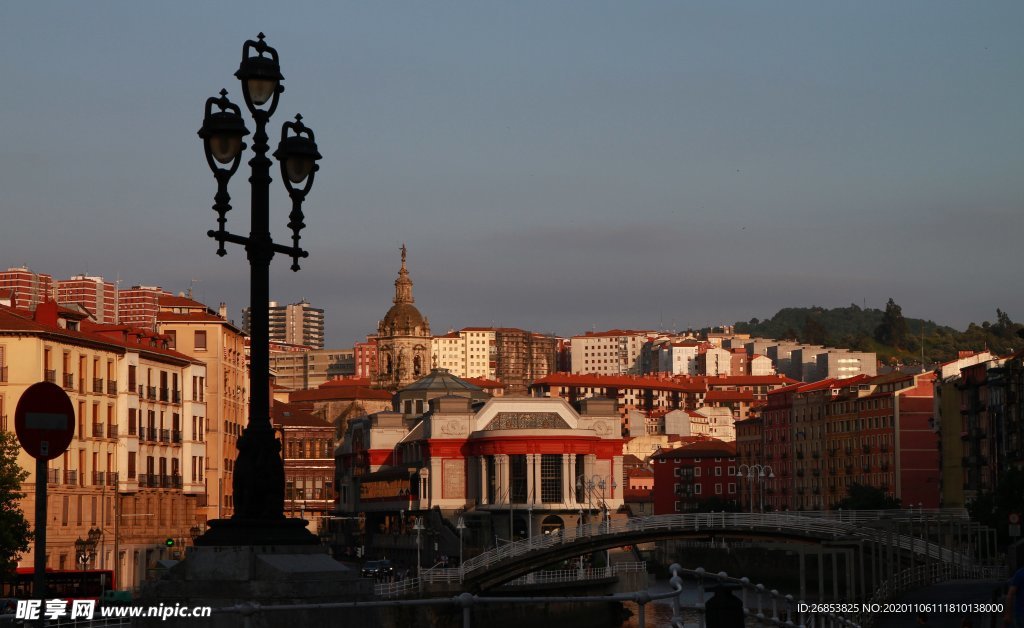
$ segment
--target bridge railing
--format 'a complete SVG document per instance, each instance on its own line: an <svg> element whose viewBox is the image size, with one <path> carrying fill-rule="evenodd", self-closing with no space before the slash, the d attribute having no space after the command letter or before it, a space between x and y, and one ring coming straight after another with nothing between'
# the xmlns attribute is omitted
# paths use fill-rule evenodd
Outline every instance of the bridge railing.
<svg viewBox="0 0 1024 628"><path fill-rule="evenodd" d="M570 569L539 571L522 576L506 584L506 586L517 586L537 584L549 584L601 579L615 576L626 573L645 573L648 565L644 560L640 562L621 563L606 567L592 567L580 569Z"/></svg>
<svg viewBox="0 0 1024 628"><path fill-rule="evenodd" d="M704 628L707 606L720 595L736 598L730 591L714 592L712 588L721 584L739 590L739 598L726 601L741 604L743 614L757 625L778 627L811 626L818 628L860 628L854 620L833 614L801 612L807 605L792 596L768 589L762 584L753 584L748 578L733 578L722 572L713 575L700 568L692 570L683 569L676 563L671 568L670 591L655 593L648 590L629 593L589 596L482 596L464 593L451 597L399 600L383 600L303 605L260 606L253 604L244 604L214 610L214 614L231 613L240 615L245 619L244 628L251 628L267 613L322 609L365 608L396 606L454 606L462 610L462 628L471 628L472 608L495 603L504 605L566 603L577 604L619 602L634 602L637 607L637 624L639 628L646 628L646 609L650 603L662 600L670 600L672 607L671 628L684 628L684 610L691 622L695 617L697 626ZM687 592L684 578L693 581L696 598L694 602L685 602L682 595Z"/></svg>
<svg viewBox="0 0 1024 628"><path fill-rule="evenodd" d="M898 572L883 582L870 599L866 607L891 601L904 592L945 581L959 579L998 579L1005 575L1005 568L986 566L967 566L945 563L930 563L915 566ZM862 626L869 627L874 623L874 615L865 614L860 618Z"/></svg>
<svg viewBox="0 0 1024 628"><path fill-rule="evenodd" d="M669 530L687 531L768 530L837 539L848 537L873 542L884 541L898 548L914 552L931 559L965 565L973 562L971 557L933 542L908 535L888 532L883 533L851 521L786 512L762 513L688 513L663 515L614 521L610 520L564 529L507 544L487 551L464 561L462 567L466 577L482 572L497 564L522 555L601 536L616 536L626 533Z"/></svg>

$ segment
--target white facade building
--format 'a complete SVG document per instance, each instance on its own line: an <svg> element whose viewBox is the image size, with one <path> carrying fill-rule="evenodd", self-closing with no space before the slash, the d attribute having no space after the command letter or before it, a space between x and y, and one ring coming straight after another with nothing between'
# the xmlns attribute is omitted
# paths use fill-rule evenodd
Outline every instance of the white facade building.
<svg viewBox="0 0 1024 628"><path fill-rule="evenodd" d="M639 359L644 344L655 332L650 331L612 330L605 332L588 332L583 335L573 336L571 340L571 368L573 373L588 373L608 375L635 374L640 372Z"/></svg>

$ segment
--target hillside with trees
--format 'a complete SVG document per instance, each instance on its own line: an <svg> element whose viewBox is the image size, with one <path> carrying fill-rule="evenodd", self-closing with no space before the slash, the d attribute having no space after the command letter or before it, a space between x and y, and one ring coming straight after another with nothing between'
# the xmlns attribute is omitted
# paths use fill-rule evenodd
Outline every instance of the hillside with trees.
<svg viewBox="0 0 1024 628"><path fill-rule="evenodd" d="M853 303L848 307L827 309L816 306L806 308L784 308L767 320L754 319L736 323L736 331L758 337L793 340L805 343L876 352L881 360L893 363L920 364L923 349L925 364L954 359L961 350L981 351L987 349L997 354L1005 354L1024 348L1024 340L1021 335L1024 325L1012 321L1007 313L997 308L995 322L985 321L979 325L972 322L963 332L928 320L904 317L901 307L890 298L885 309L862 308Z"/></svg>

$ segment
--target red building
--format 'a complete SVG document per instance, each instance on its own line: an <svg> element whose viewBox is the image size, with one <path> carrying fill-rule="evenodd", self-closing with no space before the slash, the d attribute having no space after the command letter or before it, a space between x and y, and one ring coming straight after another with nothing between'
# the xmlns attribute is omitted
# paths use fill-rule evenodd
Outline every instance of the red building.
<svg viewBox="0 0 1024 628"><path fill-rule="evenodd" d="M710 439L687 444L679 448L657 454L653 457L654 475L654 514L667 514L699 510L702 506L723 507L728 504L737 505L736 444Z"/></svg>
<svg viewBox="0 0 1024 628"><path fill-rule="evenodd" d="M33 311L39 303L52 299L53 293L53 279L51 275L31 272L27 267L10 268L5 271L0 271L0 292L9 292L11 296L10 308Z"/></svg>
<svg viewBox="0 0 1024 628"><path fill-rule="evenodd" d="M366 342L355 343L354 348L355 376L361 378L367 378L372 381L376 381L377 371L377 345L375 337L368 337Z"/></svg>
<svg viewBox="0 0 1024 628"><path fill-rule="evenodd" d="M115 284L106 281L101 277L78 275L66 280L60 280L56 282L56 301L61 304L77 304L89 311L99 324L118 324L117 292Z"/></svg>
<svg viewBox="0 0 1024 628"><path fill-rule="evenodd" d="M740 453L744 463L759 463L771 466L776 478L767 489L766 505L776 510L812 510L833 508L848 495L849 486L856 484L874 487L908 505L937 507L939 503L939 454L933 416L933 373L914 375L895 373L876 377L861 375L846 379L829 379L807 384L796 384L769 393L767 404L762 410L761 433L763 460L746 460L746 452Z"/></svg>
<svg viewBox="0 0 1024 628"><path fill-rule="evenodd" d="M130 288L118 291L118 316L120 324L152 330L156 330L157 315L160 311L160 299L171 294L159 287L137 285Z"/></svg>

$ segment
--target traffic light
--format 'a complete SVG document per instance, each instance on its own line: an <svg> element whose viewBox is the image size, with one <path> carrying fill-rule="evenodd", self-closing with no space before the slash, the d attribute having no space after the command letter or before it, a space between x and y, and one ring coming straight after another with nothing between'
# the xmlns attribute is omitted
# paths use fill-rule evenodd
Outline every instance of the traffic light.
<svg viewBox="0 0 1024 628"><path fill-rule="evenodd" d="M356 556L360 558L363 556L364 551L362 546L358 546L356 549Z"/></svg>
<svg viewBox="0 0 1024 628"><path fill-rule="evenodd" d="M168 537L165 542L166 547L171 548L175 545L175 542L173 538Z"/></svg>

